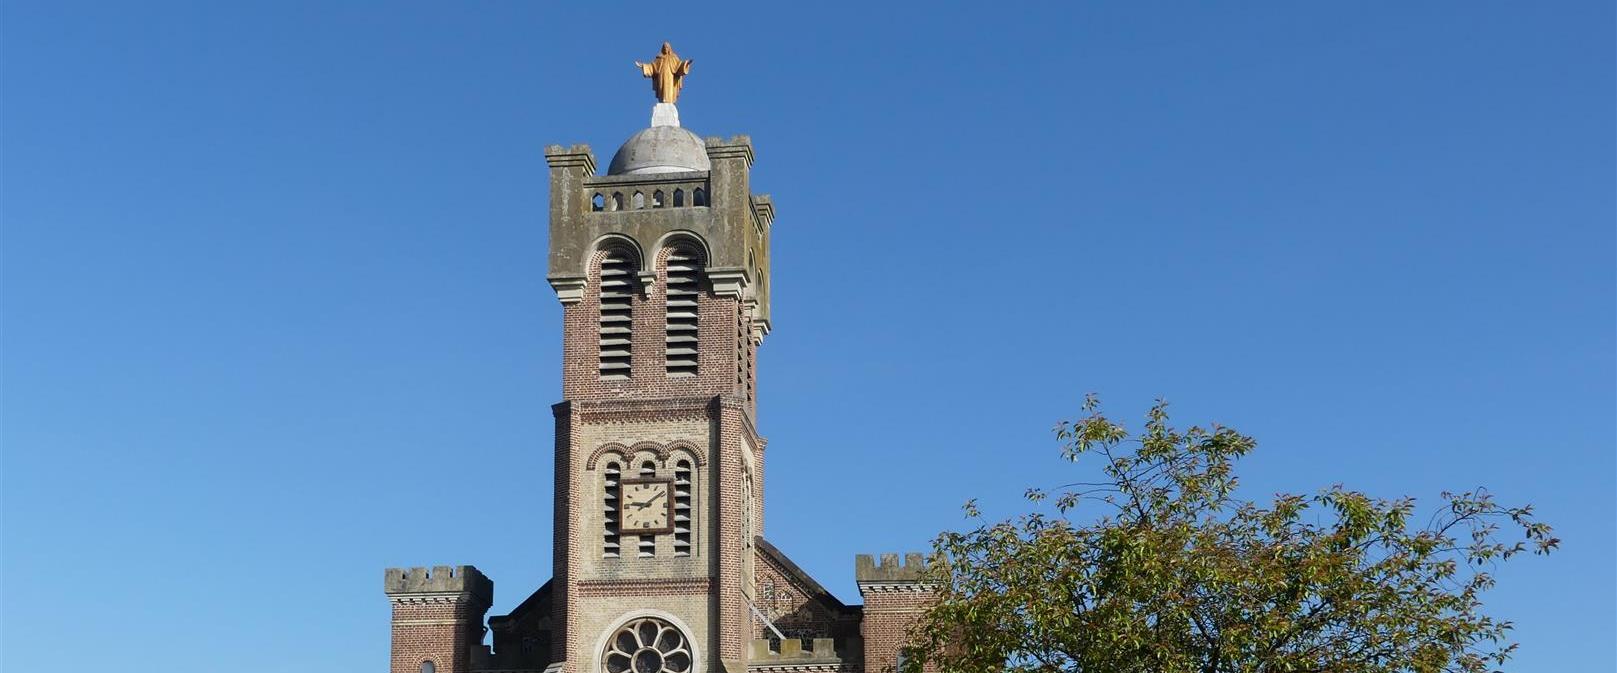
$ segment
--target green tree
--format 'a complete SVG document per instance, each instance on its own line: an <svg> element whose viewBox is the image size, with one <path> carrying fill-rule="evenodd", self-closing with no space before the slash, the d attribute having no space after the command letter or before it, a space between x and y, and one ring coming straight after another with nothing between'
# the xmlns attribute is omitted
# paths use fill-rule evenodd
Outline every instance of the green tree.
<svg viewBox="0 0 1617 673"><path fill-rule="evenodd" d="M1488 570L1525 550L1544 555L1559 545L1549 526L1534 520L1530 507L1500 507L1486 491L1443 494L1439 510L1417 522L1413 499L1382 500L1336 486L1311 496L1280 494L1267 507L1235 498L1235 461L1253 449L1254 440L1225 427L1174 429L1160 401L1147 415L1144 432L1136 437L1103 415L1091 395L1080 420L1057 426L1063 457L1072 462L1095 461L1103 478L1026 494L1038 511L1001 522L986 522L972 502L965 507L977 528L938 536L928 579L936 589L936 602L912 629L905 673L927 666L948 672L1133 673L1483 671L1504 663L1517 645L1507 640L1512 624L1482 614L1481 594L1494 583Z"/></svg>

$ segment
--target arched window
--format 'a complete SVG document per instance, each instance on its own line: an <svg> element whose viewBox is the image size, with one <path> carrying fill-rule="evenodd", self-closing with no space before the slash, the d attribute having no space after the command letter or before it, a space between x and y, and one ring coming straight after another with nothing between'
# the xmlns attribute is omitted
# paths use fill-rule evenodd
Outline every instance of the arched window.
<svg viewBox="0 0 1617 673"><path fill-rule="evenodd" d="M592 211L599 212L605 210L605 198L603 194L599 193L595 193L591 200L591 207Z"/></svg>
<svg viewBox="0 0 1617 673"><path fill-rule="evenodd" d="M600 281L599 374L602 379L626 379L631 376L633 309L633 297L637 281L636 272L639 266L633 253L625 247L608 248L600 263Z"/></svg>
<svg viewBox="0 0 1617 673"><path fill-rule="evenodd" d="M637 210L645 208L645 197L642 192L636 191L632 197L632 207Z"/></svg>
<svg viewBox="0 0 1617 673"><path fill-rule="evenodd" d="M667 376L693 376L698 373L699 359L699 329L700 273L704 263L701 256L691 245L683 244L672 248L666 258L666 272L667 276L665 296L666 326L665 359Z"/></svg>
<svg viewBox="0 0 1617 673"><path fill-rule="evenodd" d="M675 189L673 193L673 201L672 205L675 207L681 207L685 206L684 193L683 189Z"/></svg>
<svg viewBox="0 0 1617 673"><path fill-rule="evenodd" d="M603 557L615 558L620 556L618 510L618 500L620 493L620 484L621 472L619 464L615 461L606 463L602 473L603 477L603 500L602 504L604 512Z"/></svg>
<svg viewBox="0 0 1617 673"><path fill-rule="evenodd" d="M653 208L662 208L666 206L664 192L660 190L656 190L652 196Z"/></svg>
<svg viewBox="0 0 1617 673"><path fill-rule="evenodd" d="M706 206L708 205L705 191L701 188L695 188L693 191L693 206Z"/></svg>
<svg viewBox="0 0 1617 673"><path fill-rule="evenodd" d="M436 671L435 663L431 660L423 660L420 666L420 673L435 673Z"/></svg>
<svg viewBox="0 0 1617 673"><path fill-rule="evenodd" d="M624 199L622 193L613 193L611 201L610 210L617 211L624 209Z"/></svg>
<svg viewBox="0 0 1617 673"><path fill-rule="evenodd" d="M651 535L639 535L637 555L640 557L651 557L655 556L655 536ZM639 477L643 479L656 478L656 464L650 460L642 462L639 472ZM664 499L663 503L668 502Z"/></svg>
<svg viewBox="0 0 1617 673"><path fill-rule="evenodd" d="M681 459L676 462L674 472L674 527L674 556L690 556L693 522L693 509L694 477L690 460Z"/></svg>

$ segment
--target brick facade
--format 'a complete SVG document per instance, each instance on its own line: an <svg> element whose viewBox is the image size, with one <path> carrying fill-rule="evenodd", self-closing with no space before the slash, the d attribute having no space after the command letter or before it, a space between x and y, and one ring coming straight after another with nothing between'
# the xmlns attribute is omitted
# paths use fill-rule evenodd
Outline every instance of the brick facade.
<svg viewBox="0 0 1617 673"><path fill-rule="evenodd" d="M483 635L483 618L492 600L492 584L473 567L453 567L390 569L384 575L385 590L392 604L390 673L421 673L423 662L431 661L436 673L468 673L473 670L471 658L475 645L481 642Z"/></svg>
<svg viewBox="0 0 1617 673"><path fill-rule="evenodd" d="M438 673L506 672L601 673L610 657L605 646L623 624L647 620L678 632L689 644L691 672L861 671L873 664L890 664L904 628L923 603L891 577L872 595L860 579L867 606L845 606L764 539L763 478L767 442L756 429L757 349L770 328L769 237L775 214L770 198L750 193L751 142L744 137L704 142L710 170L596 176L594 156L586 146L546 148L551 180L549 278L562 305L562 402L555 404L554 577L511 612L487 620L493 643L483 644L483 618L492 597L492 584L471 566L431 571L388 570L388 595L394 603L392 673L419 673L422 661L432 660ZM622 527L629 510L621 481L631 475L669 483L657 498L679 499L675 532L640 536ZM675 322L676 307L695 314L695 372L680 350L671 370L668 350L690 340ZM627 338L628 374L617 351L603 365L602 350L624 350ZM678 248L679 276L671 285L670 255ZM698 278L693 298L687 278ZM612 270L603 283L603 259Z"/></svg>

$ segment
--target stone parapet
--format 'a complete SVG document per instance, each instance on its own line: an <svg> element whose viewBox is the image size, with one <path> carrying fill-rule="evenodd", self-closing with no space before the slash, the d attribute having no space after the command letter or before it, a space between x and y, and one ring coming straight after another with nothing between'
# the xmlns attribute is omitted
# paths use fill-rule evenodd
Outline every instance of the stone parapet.
<svg viewBox="0 0 1617 673"><path fill-rule="evenodd" d="M749 662L750 667L782 665L837 663L847 660L856 660L864 649L860 638L848 638L837 640L830 638L811 638L806 645L803 639L789 638L784 640L754 639L750 643Z"/></svg>
<svg viewBox="0 0 1617 673"><path fill-rule="evenodd" d="M898 553L881 554L879 565L871 555L866 554L856 555L856 581L861 584L868 583L893 583L916 582L920 580L921 575L927 566L924 555L920 553L909 553L904 556L904 560L900 562Z"/></svg>
<svg viewBox="0 0 1617 673"><path fill-rule="evenodd" d="M492 602L493 582L471 565L458 566L446 566L399 568L387 568L384 574L384 589L387 596L397 598L420 594L437 595L462 594L487 604Z"/></svg>

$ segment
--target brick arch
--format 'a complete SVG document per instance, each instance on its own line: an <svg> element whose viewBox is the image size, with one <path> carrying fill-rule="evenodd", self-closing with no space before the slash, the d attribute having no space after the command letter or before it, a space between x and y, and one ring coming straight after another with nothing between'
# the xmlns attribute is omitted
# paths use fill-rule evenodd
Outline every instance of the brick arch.
<svg viewBox="0 0 1617 673"><path fill-rule="evenodd" d="M642 452L649 452L655 455L656 459L660 466L667 461L667 453L662 445L654 442L646 441L641 441L630 446L628 455L631 459L635 456Z"/></svg>
<svg viewBox="0 0 1617 673"><path fill-rule="evenodd" d="M664 448L664 458L665 462L671 457L674 451L682 451L691 457L695 467L702 467L707 464L705 452L691 443L683 440L677 440L668 444Z"/></svg>
<svg viewBox="0 0 1617 673"><path fill-rule="evenodd" d="M584 271L589 274L596 270L600 261L606 251L612 248L620 248L629 251L633 256L637 265L641 271L645 271L647 257L640 243L635 239L627 235L614 233L609 233L599 237L592 242L590 248L591 253L585 260L586 265Z"/></svg>
<svg viewBox="0 0 1617 673"><path fill-rule="evenodd" d="M688 230L674 230L663 235L656 242L654 248L657 252L656 257L659 266L674 247L685 246L694 249L700 256L704 265L710 264L712 259L711 249L706 239L696 232Z"/></svg>
<svg viewBox="0 0 1617 673"><path fill-rule="evenodd" d="M593 451L586 461L584 469L592 471L596 468L598 462L601 457L609 453L615 453L622 457L626 462L631 453L628 447L618 443L607 443Z"/></svg>

